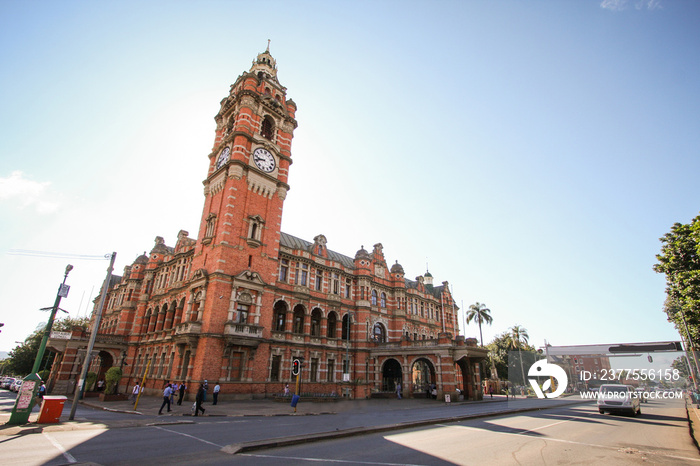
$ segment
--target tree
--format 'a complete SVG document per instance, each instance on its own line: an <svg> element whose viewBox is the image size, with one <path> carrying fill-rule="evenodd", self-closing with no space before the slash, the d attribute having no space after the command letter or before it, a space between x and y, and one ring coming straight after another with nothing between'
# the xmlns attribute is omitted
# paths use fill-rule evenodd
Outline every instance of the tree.
<svg viewBox="0 0 700 466"><path fill-rule="evenodd" d="M5 365L5 372L20 376L25 376L31 372L44 334L46 322L38 325L35 331L26 338L24 342L9 352ZM52 328L55 331L69 331L76 326L86 329L89 323L89 319L85 317L76 319L70 318L63 319L55 322ZM40 369L45 369L50 370L53 362L54 354L47 351L44 356L41 362Z"/></svg>
<svg viewBox="0 0 700 466"><path fill-rule="evenodd" d="M667 299L664 309L668 317L669 321L673 322L681 335L686 335L690 343L695 347L700 341L700 216L696 216L690 224L675 223L669 232L659 239L662 243L661 253L656 256L658 263L653 266L655 271L666 275L666 286ZM685 328L687 324L687 333Z"/></svg>
<svg viewBox="0 0 700 466"><path fill-rule="evenodd" d="M506 380L508 379L508 353L510 346L510 332L503 332L495 337L487 346L489 350L489 354L493 368L495 368L499 378Z"/></svg>
<svg viewBox="0 0 700 466"><path fill-rule="evenodd" d="M526 329L519 325L515 325L510 329L511 335L511 339L510 344L512 349L517 349L519 353L519 357L522 380L523 380L523 385L527 385L525 379L525 374L523 369L522 350L523 346L528 347L529 336Z"/></svg>
<svg viewBox="0 0 700 466"><path fill-rule="evenodd" d="M514 348L513 337L513 333L512 328L507 331L503 332L495 337L486 347L489 351L489 359L498 374L498 377L503 380L507 380L518 375L517 367L509 367L509 353ZM526 356L531 353L532 364L535 358L534 353L535 348L527 343L526 330L520 326L516 325L519 329L519 335L521 335L520 343L518 348L525 353L519 356ZM515 372L510 372L511 368ZM522 340L525 336L525 341Z"/></svg>
<svg viewBox="0 0 700 466"><path fill-rule="evenodd" d="M482 322L491 325L493 320L490 314L490 309L486 308L486 305L482 303L477 302L474 304L470 305L467 311L466 316L466 323L469 324L474 320L478 323L479 327L480 335L480 343L483 348Z"/></svg>

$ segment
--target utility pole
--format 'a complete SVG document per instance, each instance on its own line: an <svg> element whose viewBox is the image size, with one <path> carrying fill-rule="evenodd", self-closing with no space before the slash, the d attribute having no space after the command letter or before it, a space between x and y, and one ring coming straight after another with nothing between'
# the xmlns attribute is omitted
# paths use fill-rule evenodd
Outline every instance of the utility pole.
<svg viewBox="0 0 700 466"><path fill-rule="evenodd" d="M82 389L85 382L86 375L90 364L90 358L94 345L99 327L102 314L103 308L109 288L114 264L116 256L116 251L111 254L110 264L107 270L107 274L103 286L99 304L93 326L91 330L91 334L81 373L79 379L78 383L75 388L75 393L71 408L69 420L73 420L76 412L77 406Z"/></svg>
<svg viewBox="0 0 700 466"><path fill-rule="evenodd" d="M57 311L62 297L67 297L68 292L70 287L65 284L67 277L73 266L69 264L66 268L63 281L59 287L54 305L51 309L51 313L45 329L43 337L39 347L31 373L24 378L9 420L7 424L11 425L26 424L28 420L35 403L35 398L40 385L41 379L37 373L39 371Z"/></svg>

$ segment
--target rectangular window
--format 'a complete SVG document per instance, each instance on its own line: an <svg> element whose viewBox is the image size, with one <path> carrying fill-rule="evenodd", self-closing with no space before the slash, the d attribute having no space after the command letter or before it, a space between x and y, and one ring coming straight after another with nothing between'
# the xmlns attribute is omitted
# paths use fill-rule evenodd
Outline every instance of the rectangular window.
<svg viewBox="0 0 700 466"><path fill-rule="evenodd" d="M351 279L346 279L345 296L346 298L350 298L351 296Z"/></svg>
<svg viewBox="0 0 700 466"><path fill-rule="evenodd" d="M238 311L236 321L236 323L240 323L244 324L247 323L248 317L248 311L249 309L247 305L239 304L237 309Z"/></svg>
<svg viewBox="0 0 700 466"><path fill-rule="evenodd" d="M316 282L315 286L317 291L322 291L323 285L323 273L321 270L317 270L316 273Z"/></svg>
<svg viewBox="0 0 700 466"><path fill-rule="evenodd" d="M272 357L270 375L270 380L273 381L279 381L280 368L281 364L281 356L279 355L273 355Z"/></svg>
<svg viewBox="0 0 700 466"><path fill-rule="evenodd" d="M288 279L288 274L289 264L288 260L282 258L280 267L279 280L286 283Z"/></svg>
<svg viewBox="0 0 700 466"><path fill-rule="evenodd" d="M310 378L310 382L317 382L318 380L318 373L319 359L317 358L311 358L310 368L310 372L309 376Z"/></svg>
<svg viewBox="0 0 700 466"><path fill-rule="evenodd" d="M329 359L327 363L327 381L330 382L334 382L335 380L335 362L333 359Z"/></svg>
<svg viewBox="0 0 700 466"><path fill-rule="evenodd" d="M332 278L332 293L338 295L340 292L340 287L339 282L340 284L339 276L337 273L333 273Z"/></svg>
<svg viewBox="0 0 700 466"><path fill-rule="evenodd" d="M298 283L302 286L307 286L308 274L308 265L306 264L301 264L301 272L300 283Z"/></svg>

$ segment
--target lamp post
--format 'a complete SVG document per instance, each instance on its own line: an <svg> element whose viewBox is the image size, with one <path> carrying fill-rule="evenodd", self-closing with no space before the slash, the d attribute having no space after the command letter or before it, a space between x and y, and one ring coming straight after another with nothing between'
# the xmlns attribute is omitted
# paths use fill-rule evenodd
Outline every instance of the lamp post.
<svg viewBox="0 0 700 466"><path fill-rule="evenodd" d="M353 313L348 311L347 315L346 336L347 336L346 347L346 373L344 370L344 377L344 381L351 382L350 369L351 364L350 363L349 353L349 349L351 342L351 328ZM350 395L348 392L348 396Z"/></svg>
<svg viewBox="0 0 700 466"><path fill-rule="evenodd" d="M83 366L76 387L69 417L69 420L73 420L77 409L77 405L81 395L90 363L91 353L94 347L97 334L107 293L108 293L114 264L116 257L116 251L110 255L110 263L107 270L107 274L103 284L100 301L94 320Z"/></svg>
<svg viewBox="0 0 700 466"><path fill-rule="evenodd" d="M54 305L51 309L51 313L45 329L43 337L35 359L31 373L24 378L9 420L7 424L14 425L27 423L33 407L35 403L35 397L40 385L41 380L37 373L39 370L57 311L62 297L67 297L69 286L65 285L67 277L73 266L69 264L66 268L63 281L59 287Z"/></svg>

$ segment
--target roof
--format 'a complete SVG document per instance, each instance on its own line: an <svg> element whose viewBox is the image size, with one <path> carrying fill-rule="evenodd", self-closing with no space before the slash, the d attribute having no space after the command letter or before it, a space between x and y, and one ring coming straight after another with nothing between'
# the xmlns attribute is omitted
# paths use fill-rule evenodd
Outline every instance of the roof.
<svg viewBox="0 0 700 466"><path fill-rule="evenodd" d="M286 233L281 232L280 242L281 246L293 249L305 250L311 252L313 248L314 243L307 241ZM329 249L327 249L328 259L339 262L344 266L348 268L354 269L354 259L348 256L336 252Z"/></svg>

